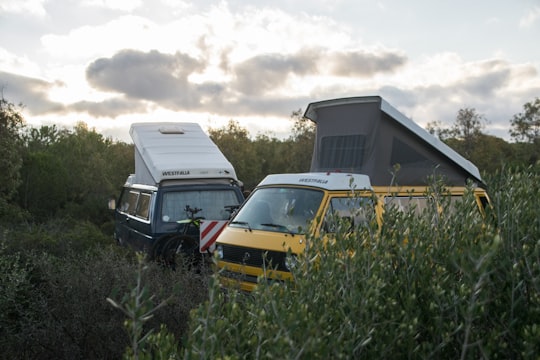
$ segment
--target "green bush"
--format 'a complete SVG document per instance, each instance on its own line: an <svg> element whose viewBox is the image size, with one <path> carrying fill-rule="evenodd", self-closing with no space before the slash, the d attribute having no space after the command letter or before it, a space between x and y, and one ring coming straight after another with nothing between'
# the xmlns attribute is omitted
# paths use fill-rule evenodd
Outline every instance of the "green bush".
<svg viewBox="0 0 540 360"><path fill-rule="evenodd" d="M485 359L535 358L539 352L540 295L539 250L540 231L538 178L533 173L506 174L497 180L500 185L493 189L494 210L500 221L499 228L488 222L476 210L472 193L465 196L454 212L448 210L449 200L443 193L435 194L439 204L446 208L441 214L435 206L418 216L411 212L403 213L391 208L384 214L384 225L380 231L375 227L361 228L353 235L338 231L335 241L325 245L321 239L307 239L310 245L294 271L294 284L262 284L254 293L246 297L232 289L226 294L220 291L216 275L209 291L210 299L193 313L191 333L185 353L185 358L402 358Z"/></svg>
<svg viewBox="0 0 540 360"><path fill-rule="evenodd" d="M43 227L29 228L30 232L14 231L4 231L1 239L2 249L0 253L0 284L2 288L0 299L0 323L2 358L45 358L66 359L83 358L87 359L121 358L130 344L128 335L123 325L125 320L123 314L114 308L106 299L130 292L137 280L137 262L134 251L116 246L110 236L106 238L90 224L84 223L60 231L62 222L47 225L50 233ZM189 312L205 300L207 292L207 274L196 274L182 267L173 272L150 262L143 278L144 283L148 285L148 292L155 295L156 300L169 299L166 306L156 311L153 318L144 325L145 330L154 329L156 333L164 324L172 337L178 339L184 338L188 329ZM168 335L159 331L154 342L165 342L160 336ZM36 244L32 250L32 240Z"/></svg>

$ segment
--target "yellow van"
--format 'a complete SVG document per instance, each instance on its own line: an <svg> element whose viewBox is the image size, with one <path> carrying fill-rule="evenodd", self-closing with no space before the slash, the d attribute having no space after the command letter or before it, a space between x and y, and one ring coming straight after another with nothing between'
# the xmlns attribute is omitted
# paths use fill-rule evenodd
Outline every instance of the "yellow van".
<svg viewBox="0 0 540 360"><path fill-rule="evenodd" d="M270 174L259 184L228 224L216 241L217 264L222 282L225 286L236 286L245 291L251 291L255 287L260 276L269 281L291 279L290 271L295 261L295 255L303 252L306 245L306 233L312 234L316 237L334 232L336 224L336 217L345 218L354 226L359 226L363 222L375 220L380 227L384 207L396 205L398 209L406 209L414 204L415 211L422 211L428 204L425 186L415 187L408 186L399 188L384 186L373 187L368 176L359 174L332 173ZM474 193L478 208L482 210L490 202L484 188L475 188ZM444 190L453 198L461 198L465 192L466 187L452 187Z"/></svg>
<svg viewBox="0 0 540 360"><path fill-rule="evenodd" d="M269 175L258 185L217 239L216 249L222 282L226 285L236 284L243 290L250 291L256 286L259 275L266 279L283 280L291 277L290 269L295 260L295 254L300 254L306 247L306 234L329 237L335 231L336 217L346 218L351 225L357 226L364 221L375 221L381 226L383 210L388 206L406 210L414 204L414 211L420 212L432 203L429 185L431 179L442 179L446 185L443 195L450 195L450 201L462 198L466 191L466 184L479 184L473 191L479 211L483 212L489 201L480 173L477 167L396 109L379 96L363 96L310 102L303 117L316 124L316 134L310 173Z"/></svg>

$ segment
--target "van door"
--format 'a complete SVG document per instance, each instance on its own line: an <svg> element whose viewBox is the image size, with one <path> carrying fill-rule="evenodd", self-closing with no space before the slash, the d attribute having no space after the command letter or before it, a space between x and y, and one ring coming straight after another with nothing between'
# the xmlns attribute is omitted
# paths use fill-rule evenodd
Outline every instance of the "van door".
<svg viewBox="0 0 540 360"><path fill-rule="evenodd" d="M119 205L115 213L116 223L115 228L116 238L119 244L124 245L129 245L138 250L143 250L151 245L152 241L151 214L152 192L129 188L124 188L120 198Z"/></svg>
<svg viewBox="0 0 540 360"><path fill-rule="evenodd" d="M135 191L128 188L123 188L115 212L115 238L119 245L124 246L128 244L130 228L129 230L129 216L130 212L134 212L134 209L136 209L139 193L138 191Z"/></svg>
<svg viewBox="0 0 540 360"><path fill-rule="evenodd" d="M151 222L150 220L152 193L144 191L141 191L139 194L136 208L134 214L131 216L130 221L129 242L136 250L149 250L153 244L154 236Z"/></svg>

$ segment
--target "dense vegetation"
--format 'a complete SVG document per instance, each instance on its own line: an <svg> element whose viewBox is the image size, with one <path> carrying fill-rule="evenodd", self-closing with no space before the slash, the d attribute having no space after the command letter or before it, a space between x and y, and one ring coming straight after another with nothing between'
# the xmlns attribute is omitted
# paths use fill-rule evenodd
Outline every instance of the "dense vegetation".
<svg viewBox="0 0 540 360"><path fill-rule="evenodd" d="M527 171L497 176L493 181L498 185L493 194L496 199L494 212L501 217L499 229L485 222L475 209L472 196L466 196L454 214L444 210L441 217L435 206L420 216L391 209L385 215L385 225L380 233L375 227L361 228L351 237L344 231L337 234L337 242L323 246L321 241L310 239L310 247L294 271L295 284L273 284L261 287L248 298L234 292L225 296L214 283L210 288L210 300L194 312L190 339L186 349L187 357L219 358L239 354L247 358L281 358L332 359L373 358L492 359L537 358L540 348L540 261L539 176ZM441 195L440 202L446 207L445 197Z"/></svg>
<svg viewBox="0 0 540 360"><path fill-rule="evenodd" d="M473 109L460 109L453 127L445 129L434 123L430 130L478 165L488 184L498 226L485 222L467 206L468 197L459 211L443 218L435 210L419 217L388 210L382 232L371 228L359 229L355 236L340 235L337 244L320 251L318 239L295 271L296 282L294 286L263 286L251 296L220 292L213 269L197 274L182 266L175 273L146 262L130 250L113 245L111 215L106 209L107 200L117 195L127 175L133 171L133 146L113 141L80 124L69 130L47 125L37 129L26 126L18 108L4 99L0 99L0 322L0 346L3 358L199 358L357 358L535 358L540 351L540 167L537 163L539 153L540 99L524 105L524 111L510 119L514 143L483 134L483 118ZM235 167L248 190L269 173L308 171L315 129L297 113L293 113L294 130L289 138L282 140L259 134L253 137L233 120L223 129L211 129L210 134ZM315 263L310 260L317 254L324 254Z"/></svg>

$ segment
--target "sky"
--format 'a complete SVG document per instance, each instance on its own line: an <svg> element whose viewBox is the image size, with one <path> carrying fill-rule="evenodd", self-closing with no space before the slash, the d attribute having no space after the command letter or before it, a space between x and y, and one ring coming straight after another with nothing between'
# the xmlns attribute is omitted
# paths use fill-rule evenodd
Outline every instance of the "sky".
<svg viewBox="0 0 540 360"><path fill-rule="evenodd" d="M344 97L378 95L421 126L436 122L443 126L452 126L460 109L472 108L486 120L484 132L509 141L510 118L523 111L523 105L540 96L540 0L409 0L271 0L192 1L170 0L1 0L0 5L0 87L5 101L23 105L22 114L30 126L53 125L70 129L80 121L113 140L130 142L129 127L132 122L197 122L205 128L221 128L233 119L255 136L261 134L284 139L290 135L293 111L304 111L310 102Z"/></svg>

